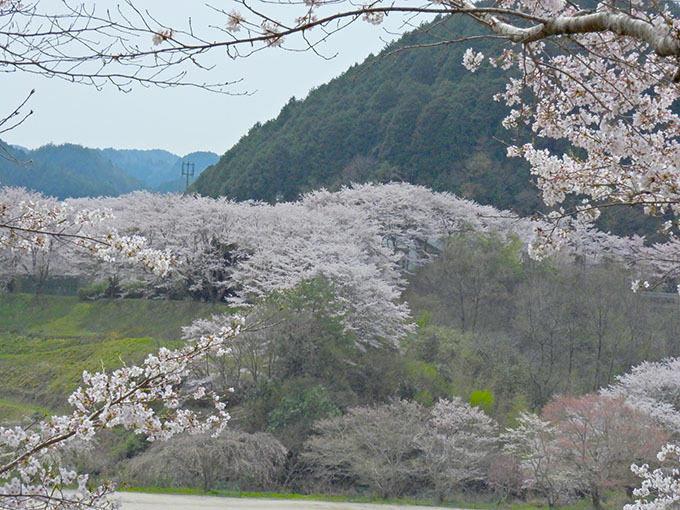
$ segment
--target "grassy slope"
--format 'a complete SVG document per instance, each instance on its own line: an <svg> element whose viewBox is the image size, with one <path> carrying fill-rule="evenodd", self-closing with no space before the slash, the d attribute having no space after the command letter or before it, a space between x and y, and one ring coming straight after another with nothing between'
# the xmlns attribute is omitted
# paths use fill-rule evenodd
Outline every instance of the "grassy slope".
<svg viewBox="0 0 680 510"><path fill-rule="evenodd" d="M23 294L0 294L0 422L16 420L22 416L66 408L66 396L79 385L83 369L91 371L116 368L123 362L136 362L162 345L177 343L181 335L181 327L196 318L226 311L226 306L189 302L151 300L104 300L93 302L83 302L74 297L38 296Z"/></svg>

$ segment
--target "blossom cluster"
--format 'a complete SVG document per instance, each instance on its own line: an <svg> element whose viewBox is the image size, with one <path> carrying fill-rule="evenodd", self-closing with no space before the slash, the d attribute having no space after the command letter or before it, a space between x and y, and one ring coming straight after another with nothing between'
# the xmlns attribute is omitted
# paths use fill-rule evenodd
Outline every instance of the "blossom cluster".
<svg viewBox="0 0 680 510"><path fill-rule="evenodd" d="M98 258L106 262L115 262L119 261L134 264L138 264L149 270L156 275L165 276L178 263L168 250L156 250L147 247L147 242L144 237L135 235L129 236L121 236L114 230L107 235L105 241L86 242L82 243Z"/></svg>
<svg viewBox="0 0 680 510"><path fill-rule="evenodd" d="M1 188L0 193L0 247L12 251L37 252L53 250L57 242L65 246L81 249L104 261L137 264L158 275L167 275L175 262L170 252L149 248L145 239L137 235L119 235L111 225L116 219L109 208L79 208L66 201L62 201L20 188Z"/></svg>
<svg viewBox="0 0 680 510"><path fill-rule="evenodd" d="M434 257L444 239L470 230L482 233L496 232L508 238L518 237L531 250L540 244L530 242L539 234L554 228L549 222L519 218L512 213L481 205L455 196L404 183L391 183L386 185L358 184L332 192L320 190L306 194L297 202L268 204L193 196L165 195L137 192L119 197L80 199L75 204L84 209L106 209L114 211L116 231L129 236L142 235L151 249L168 254L176 261L173 273L164 279L139 271L138 266L98 265L95 269L103 277L110 276L125 282L147 281L149 289L175 288L186 283L190 291L210 299L226 300L241 306L248 306L272 293L288 290L314 278L323 278L331 284L341 309L341 320L347 330L355 333L359 343L370 346L383 341L397 341L410 330L409 311L401 299L408 272ZM563 220L560 241L547 249L547 243L541 243L544 257L557 250L570 251L590 261L598 261L603 255L627 259L642 241L608 235L586 226L576 220ZM92 273L92 260L85 260L81 271Z"/></svg>
<svg viewBox="0 0 680 510"><path fill-rule="evenodd" d="M658 362L644 362L632 368L631 372L618 377L615 383L601 391L604 395L625 399L627 404L635 409L644 413L661 426L677 434L680 429L680 358L669 358ZM653 469L647 464L631 465L632 472L642 479L641 486L634 490L634 495L638 498L634 504L625 506L625 510L650 510L675 508L680 500L680 445L668 444L662 448L656 457L663 466Z"/></svg>
<svg viewBox="0 0 680 510"><path fill-rule="evenodd" d="M634 489L633 493L637 498L634 504L626 505L623 510L663 510L676 508L680 500L680 469L676 466L680 465L680 445L666 444L657 455L659 462L674 461L674 467L666 468L658 468L651 470L648 464L637 465L633 464L630 469L643 480L639 488Z"/></svg>
<svg viewBox="0 0 680 510"><path fill-rule="evenodd" d="M506 127L513 128L520 123L527 124L539 138L567 141L574 150L562 154L530 143L509 146L509 157L523 157L530 165L547 205L560 204L569 195L581 195L588 198L577 210L589 212L591 221L597 218L599 204L642 204L649 213L680 212L677 204L680 198L680 145L676 136L680 129L680 117L673 108L680 97L680 84L669 79L676 71L677 63L673 58L650 51L638 40L611 32L599 31L595 33L574 34L557 42L562 51L555 52L543 40L526 44L523 52L514 54L513 60L522 76L509 79L505 92L495 96L513 109L505 120ZM647 10L642 2L631 16L658 28L660 38L671 32L677 21L668 6ZM556 18L570 14L573 9L562 2L531 2L509 2L509 7L519 4L533 14ZM595 13L616 14L615 7L603 2L597 5Z"/></svg>

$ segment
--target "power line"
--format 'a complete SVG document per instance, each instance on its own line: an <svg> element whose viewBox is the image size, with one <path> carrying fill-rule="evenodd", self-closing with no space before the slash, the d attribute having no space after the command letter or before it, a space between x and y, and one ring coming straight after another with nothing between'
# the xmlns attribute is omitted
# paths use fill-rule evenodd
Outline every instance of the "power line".
<svg viewBox="0 0 680 510"><path fill-rule="evenodd" d="M193 162L183 161L182 164L182 176L186 176L186 182L185 193L187 193L189 184L190 178L194 176L195 169L195 165Z"/></svg>

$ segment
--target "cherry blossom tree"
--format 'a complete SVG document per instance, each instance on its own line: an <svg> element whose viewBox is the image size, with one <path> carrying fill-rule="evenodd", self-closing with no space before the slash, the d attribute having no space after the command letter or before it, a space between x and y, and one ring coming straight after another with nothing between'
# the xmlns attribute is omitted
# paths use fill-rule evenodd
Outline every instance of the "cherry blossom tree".
<svg viewBox="0 0 680 510"><path fill-rule="evenodd" d="M604 489L625 486L632 482L632 475L629 469L630 462L649 460L668 436L648 415L627 405L622 398L590 394L579 397L559 397L545 406L541 417L525 413L520 416L517 427L508 430L500 436L504 446L504 451L517 459L524 475L526 485L543 493L551 506L577 492L589 494L595 507L600 507Z"/></svg>
<svg viewBox="0 0 680 510"><path fill-rule="evenodd" d="M116 502L110 498L111 484L89 487L87 474L78 474L61 461L61 453L77 440L90 441L99 430L120 426L146 436L150 440L167 439L182 431L219 433L229 418L218 395L202 386L190 388L183 384L193 363L208 355L220 356L228 352L228 341L241 330L242 321L234 318L231 323L178 349L170 350L163 348L155 355L149 355L141 366L124 367L109 373L83 373L83 385L70 396L69 401L74 410L69 415L49 417L26 426L0 426L0 505L4 508L113 508ZM106 236L98 237L92 230L110 217L110 213L100 210L76 210L65 203L57 203L23 190L4 189L0 210L0 243L3 248L20 252L45 250L54 242L67 243L110 262L116 258L145 266L162 275L169 270L172 259L167 253L147 248L140 236L120 236L112 229ZM210 402L215 410L211 413L199 413L181 405L192 400ZM65 491L70 486L76 486L75 490Z"/></svg>
<svg viewBox="0 0 680 510"><path fill-rule="evenodd" d="M633 493L637 498L634 504L624 506L624 510L651 510L675 508L680 500L680 485L677 480L680 473L677 467L680 462L680 446L669 444L664 446L657 455L658 461L664 464L661 468L651 469L648 464L637 465L633 464L630 469L638 476L643 479L641 487L634 489Z"/></svg>
<svg viewBox="0 0 680 510"><path fill-rule="evenodd" d="M74 208L67 202L60 202L38 193L29 192L21 188L4 188L0 189L0 247L6 250L12 250L30 254L33 259L39 251L52 249L54 242L59 242L70 247L75 247L102 260L113 262L123 261L136 264L160 275L168 273L173 258L166 252L150 249L142 237L134 235L122 236L108 223L112 216L110 211L97 208Z"/></svg>
<svg viewBox="0 0 680 510"><path fill-rule="evenodd" d="M669 358L658 362L644 362L632 368L630 372L617 377L616 382L609 387L602 390L603 394L626 400L627 404L648 414L660 425L677 434L680 430L680 358Z"/></svg>
<svg viewBox="0 0 680 510"><path fill-rule="evenodd" d="M0 257L2 257L2 277L8 290L12 290L16 284L16 279L21 275L36 278L38 290L49 274L50 265L54 265L55 252L64 250L56 250L54 245L56 240L49 236L34 243L27 242L18 247L16 242L12 242L8 239L0 247ZM45 197L38 193L33 193L21 188L5 188L0 191L3 203L7 204L5 211L6 216L22 216L18 209L32 207L46 211L58 207L58 200ZM15 240L19 242L19 235L15 233ZM8 238L13 236L10 230Z"/></svg>
<svg viewBox="0 0 680 510"><path fill-rule="evenodd" d="M118 230L143 235L155 248L172 252L180 264L170 278L182 278L191 291L203 286L218 289L228 301L240 306L249 305L260 301L273 292L292 289L301 283L318 277L326 279L335 287L347 330L356 333L359 342L366 344L394 343L409 330L408 311L400 297L405 281L396 264L397 258L393 250L382 242L377 223L366 220L361 210L337 204L329 204L322 209L314 209L299 203L284 203L272 205L173 195L157 196L141 192L119 198L79 200L80 205L94 204L109 207L116 212ZM214 257L215 247L229 247L230 256ZM134 281L139 275L139 271L127 274L127 280ZM155 288L166 284L153 282ZM141 218L154 218L137 221L141 213Z"/></svg>
<svg viewBox="0 0 680 510"><path fill-rule="evenodd" d="M423 454L423 466L434 487L437 497L440 501L467 482L486 479L493 451L497 441L497 424L478 408L472 407L458 398L438 401L430 412L426 430L419 438L419 444Z"/></svg>
<svg viewBox="0 0 680 510"><path fill-rule="evenodd" d="M645 413L628 406L622 398L614 398L593 393L576 398L572 397L558 397L543 408L543 417L551 422L556 429L556 440L555 445L561 462L567 466L573 477L576 486L580 486L590 494L594 508L600 508L605 489L625 486L632 478L630 470L631 461L639 462L651 459L659 447L668 439L668 435L653 423Z"/></svg>
<svg viewBox="0 0 680 510"><path fill-rule="evenodd" d="M361 344L395 343L409 330L408 311L400 297L405 284L405 275L416 266L432 260L441 250L446 238L472 230L496 235L503 239L518 238L528 245L535 225L543 223L526 219L444 193L437 193L420 186L393 183L386 185L355 185L332 193L322 190L305 195L297 202L272 205L193 196L161 195L139 192L115 198L79 199L71 202L77 207L113 210L115 228L121 233L143 236L153 248L171 253L178 262L173 272L163 279L129 265L109 264L83 271L99 271L99 278L113 278L123 284L142 281L151 292L168 295L215 296L241 306L253 304L276 292L294 288L302 282L319 277L326 279L334 288L347 330L353 332ZM599 233L581 226L574 238L564 240L564 249L593 262L605 256L628 257L636 241ZM83 265L92 266L92 259L84 258Z"/></svg>
<svg viewBox="0 0 680 510"><path fill-rule="evenodd" d="M518 423L516 427L506 430L500 437L505 453L518 460L524 487L538 492L544 496L550 506L556 505L560 499L568 495L574 488L572 472L561 462L558 448L556 443L557 431L554 425L538 416L530 413L522 413L518 419Z"/></svg>
<svg viewBox="0 0 680 510"><path fill-rule="evenodd" d="M185 196L174 194L155 194L147 192L136 192L119 197L104 197L77 199L72 201L76 208L100 208L113 211L114 217L111 224L120 232L142 236L154 248L172 253L177 263L171 273L159 279L154 273L142 272L135 265L107 264L92 268L92 258L80 259L83 270L96 272L100 279L114 277L127 284L142 281L150 291L162 295L171 295L180 288L191 295L206 299L224 297L232 284L230 260L243 256L235 246L228 254L224 253L237 238L234 232L238 225L246 223L244 215L249 209L245 204L238 205L223 199L216 200L195 196Z"/></svg>

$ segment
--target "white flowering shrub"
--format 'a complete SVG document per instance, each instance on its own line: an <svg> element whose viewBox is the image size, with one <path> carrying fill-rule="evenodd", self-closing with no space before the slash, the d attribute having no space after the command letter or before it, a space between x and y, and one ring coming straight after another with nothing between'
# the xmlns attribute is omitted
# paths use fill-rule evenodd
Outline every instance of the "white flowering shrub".
<svg viewBox="0 0 680 510"><path fill-rule="evenodd" d="M638 465L634 464L630 467L634 474L642 478L641 486L632 492L637 499L634 504L626 505L623 510L670 510L676 508L680 502L680 446L672 444L666 444L657 455L658 462L665 463L665 467L650 469L648 464Z"/></svg>

